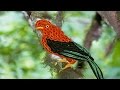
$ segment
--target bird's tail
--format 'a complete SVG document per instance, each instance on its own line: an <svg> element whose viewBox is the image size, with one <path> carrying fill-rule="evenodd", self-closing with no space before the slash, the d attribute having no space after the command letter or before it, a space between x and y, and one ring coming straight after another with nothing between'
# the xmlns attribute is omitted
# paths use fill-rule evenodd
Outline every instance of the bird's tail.
<svg viewBox="0 0 120 90"><path fill-rule="evenodd" d="M103 74L101 70L98 65L94 62L94 59L90 56L91 57L86 57L76 52L72 51L64 50L64 52L61 52L61 55L63 55L67 57L72 58L76 60L78 60L79 63L86 61L87 61L92 70L95 75L97 79L104 79Z"/></svg>
<svg viewBox="0 0 120 90"><path fill-rule="evenodd" d="M92 60L88 60L90 61L87 61L93 72L97 79L104 79L103 74L101 70L97 64Z"/></svg>

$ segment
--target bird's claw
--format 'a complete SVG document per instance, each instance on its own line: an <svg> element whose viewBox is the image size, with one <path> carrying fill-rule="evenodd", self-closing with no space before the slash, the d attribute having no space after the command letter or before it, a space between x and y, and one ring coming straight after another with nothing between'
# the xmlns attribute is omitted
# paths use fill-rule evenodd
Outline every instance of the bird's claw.
<svg viewBox="0 0 120 90"><path fill-rule="evenodd" d="M56 66L59 62L64 63L69 63L64 57L63 59L59 59L57 62L56 61L54 65Z"/></svg>
<svg viewBox="0 0 120 90"><path fill-rule="evenodd" d="M65 67L60 70L59 73L64 70L68 68L71 68L73 64L68 63Z"/></svg>

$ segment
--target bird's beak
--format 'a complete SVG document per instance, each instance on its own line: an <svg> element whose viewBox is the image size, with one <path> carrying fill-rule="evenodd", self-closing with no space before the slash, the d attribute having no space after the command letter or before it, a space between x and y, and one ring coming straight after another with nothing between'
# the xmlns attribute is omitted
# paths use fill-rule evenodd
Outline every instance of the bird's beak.
<svg viewBox="0 0 120 90"><path fill-rule="evenodd" d="M43 27L36 27L37 30L43 30Z"/></svg>

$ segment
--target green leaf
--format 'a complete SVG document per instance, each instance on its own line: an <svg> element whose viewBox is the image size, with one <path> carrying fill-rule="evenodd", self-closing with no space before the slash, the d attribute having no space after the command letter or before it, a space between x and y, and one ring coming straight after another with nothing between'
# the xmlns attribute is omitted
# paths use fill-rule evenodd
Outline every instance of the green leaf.
<svg viewBox="0 0 120 90"><path fill-rule="evenodd" d="M111 66L119 67L120 65L120 41L117 41L115 44L115 48L113 50L112 59L110 63Z"/></svg>

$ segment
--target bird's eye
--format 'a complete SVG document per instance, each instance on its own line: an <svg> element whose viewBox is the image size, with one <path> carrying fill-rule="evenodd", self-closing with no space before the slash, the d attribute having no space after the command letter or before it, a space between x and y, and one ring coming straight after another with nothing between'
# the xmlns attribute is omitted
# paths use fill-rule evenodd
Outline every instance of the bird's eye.
<svg viewBox="0 0 120 90"><path fill-rule="evenodd" d="M46 28L50 27L48 26L50 25L46 25Z"/></svg>

